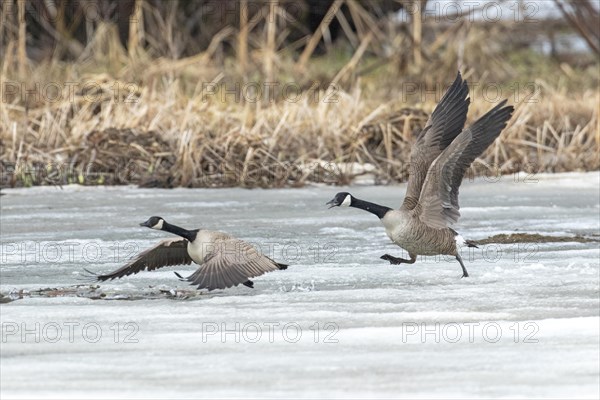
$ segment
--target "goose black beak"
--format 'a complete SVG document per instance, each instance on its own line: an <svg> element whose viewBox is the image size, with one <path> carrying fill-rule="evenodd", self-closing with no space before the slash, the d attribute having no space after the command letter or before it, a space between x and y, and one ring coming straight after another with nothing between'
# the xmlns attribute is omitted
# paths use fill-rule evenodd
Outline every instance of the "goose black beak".
<svg viewBox="0 0 600 400"><path fill-rule="evenodd" d="M150 221L146 221L144 222L139 224L140 226L145 227L150 227L149 222Z"/></svg>
<svg viewBox="0 0 600 400"><path fill-rule="evenodd" d="M325 204L330 206L328 208L330 209L334 207L339 206L339 205L336 201L336 199L333 199L331 200Z"/></svg>

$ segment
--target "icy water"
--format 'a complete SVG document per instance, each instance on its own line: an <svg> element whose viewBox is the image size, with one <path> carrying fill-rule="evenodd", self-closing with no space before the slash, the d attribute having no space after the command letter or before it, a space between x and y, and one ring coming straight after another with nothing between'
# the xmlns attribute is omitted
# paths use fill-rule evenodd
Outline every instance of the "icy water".
<svg viewBox="0 0 600 400"><path fill-rule="evenodd" d="M278 190L221 189L217 190L64 187L6 190L1 198L1 293L18 299L0 306L2 329L0 376L2 397L96 398L307 397L397 398L402 397L576 397L599 398L599 244L572 242L485 246L464 256L471 277L463 280L457 261L430 257L411 265L391 266L378 257L385 253L407 256L389 241L375 216L356 209L328 209L324 204L338 191L347 190L360 197L391 206L399 206L406 187L319 187ZM599 173L536 175L537 182L523 182L525 177L503 176L498 182L466 181L461 189L462 218L456 228L466 239L482 239L498 233L529 232L550 235L599 237ZM170 235L137 226L151 215L160 215L174 224L223 230L259 245L275 259L292 264L289 269L254 278L255 290L242 287L198 294L172 272L191 273L193 266L163 268L107 283L94 290L82 285L83 267L103 273L119 267L133 254ZM57 293L35 296L36 289L60 288Z"/></svg>

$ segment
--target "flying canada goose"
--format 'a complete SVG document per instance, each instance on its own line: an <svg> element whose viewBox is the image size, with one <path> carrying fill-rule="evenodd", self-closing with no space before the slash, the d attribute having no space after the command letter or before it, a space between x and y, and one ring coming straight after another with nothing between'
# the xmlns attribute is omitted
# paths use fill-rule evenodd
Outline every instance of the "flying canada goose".
<svg viewBox="0 0 600 400"><path fill-rule="evenodd" d="M382 222L389 238L396 244L408 251L410 259L397 258L387 254L379 257L393 264L414 263L418 255L454 255L461 266L465 278L468 274L458 250L463 246L476 247L474 243L465 240L454 230L449 227L460 218L458 198L459 188L466 170L470 165L499 135L506 125L514 110L513 106L505 106L506 100L501 102L480 118L468 128L463 130L470 101L467 82L463 81L459 72L456 79L437 105L412 148L410 158L411 167L407 190L403 203L399 209L395 209L358 199L346 192L339 193L327 203L330 207L345 206L359 208L375 214Z"/></svg>
<svg viewBox="0 0 600 400"><path fill-rule="evenodd" d="M148 228L170 232L181 237L180 239L167 239L160 242L155 246L142 252L127 264L111 273L103 275L98 275L86 270L94 275L98 281L110 280L137 273L144 270L151 271L165 266L197 264L201 265L193 274L186 278L176 273L180 280L187 281L201 289L223 289L242 284L253 289L253 283L249 278L255 277L271 271L287 269L288 265L276 262L259 252L247 242L235 238L225 233L201 229L189 230L170 224L160 217L154 216L139 225Z"/></svg>

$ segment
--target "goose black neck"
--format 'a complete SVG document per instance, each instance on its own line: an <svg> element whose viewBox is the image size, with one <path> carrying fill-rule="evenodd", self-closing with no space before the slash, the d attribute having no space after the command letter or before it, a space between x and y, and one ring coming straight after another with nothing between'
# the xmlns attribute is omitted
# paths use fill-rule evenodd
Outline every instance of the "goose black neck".
<svg viewBox="0 0 600 400"><path fill-rule="evenodd" d="M352 197L351 205L349 206L362 209L376 215L377 217L381 219L385 216L387 212L392 210L391 208L362 200Z"/></svg>
<svg viewBox="0 0 600 400"><path fill-rule="evenodd" d="M178 226L171 224L170 224L165 221L163 223L162 230L169 232L182 237L186 239L191 242L195 241L196 236L196 232L187 230Z"/></svg>

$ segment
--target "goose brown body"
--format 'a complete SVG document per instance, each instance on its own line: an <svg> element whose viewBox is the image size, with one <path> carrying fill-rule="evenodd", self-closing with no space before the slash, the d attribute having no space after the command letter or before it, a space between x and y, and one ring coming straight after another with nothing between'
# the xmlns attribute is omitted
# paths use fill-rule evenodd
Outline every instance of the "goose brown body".
<svg viewBox="0 0 600 400"><path fill-rule="evenodd" d="M453 230L449 228L445 228L441 229L433 228L421 222L418 217L418 213L410 210L391 210L381 219L387 235L394 243L403 248L410 254L430 256L439 254L457 256L459 249L460 239L457 243L457 233Z"/></svg>

